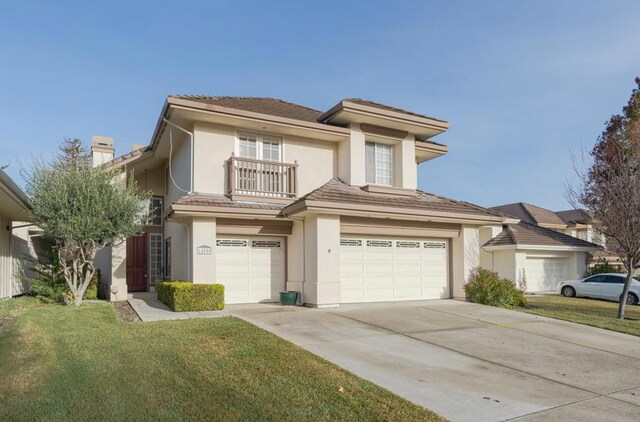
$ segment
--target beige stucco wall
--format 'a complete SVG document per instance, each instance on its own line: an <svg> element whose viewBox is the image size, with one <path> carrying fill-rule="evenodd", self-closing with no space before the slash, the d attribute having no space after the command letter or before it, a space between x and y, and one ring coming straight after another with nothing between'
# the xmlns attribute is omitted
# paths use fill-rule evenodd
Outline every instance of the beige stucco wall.
<svg viewBox="0 0 640 422"><path fill-rule="evenodd" d="M454 298L465 298L464 286L468 281L472 270L480 264L480 246L479 227L473 226L463 225L460 231L460 235L451 241L452 271L452 293Z"/></svg>
<svg viewBox="0 0 640 422"><path fill-rule="evenodd" d="M189 281L191 280L189 271L190 267L191 257L189 253L190 249L189 234L189 222L184 222L184 225L180 223L176 222L165 221L164 241L171 237L171 273L169 278L176 280L184 280Z"/></svg>
<svg viewBox="0 0 640 422"><path fill-rule="evenodd" d="M304 227L305 231L305 265L304 300L306 304L319 307L334 306L341 302L340 278L340 216L326 215L314 215L306 218Z"/></svg>
<svg viewBox="0 0 640 422"><path fill-rule="evenodd" d="M191 239L192 269L191 273L193 282L198 283L211 284L216 282L216 218L193 218L190 225ZM202 246L208 246L211 250L211 254L198 254L197 249Z"/></svg>
<svg viewBox="0 0 640 422"><path fill-rule="evenodd" d="M140 190L144 192L150 192L154 195L161 196L165 196L165 188L164 184L165 174L165 168L163 166L144 172L137 172L134 176Z"/></svg>
<svg viewBox="0 0 640 422"><path fill-rule="evenodd" d="M226 194L228 185L227 174L227 161L233 153L238 154L236 147L236 137L239 132L255 133L255 131L245 131L240 128L202 123L195 123L194 128L195 150L194 165L195 170L194 179L195 192ZM334 143L299 137L270 134L282 138L282 146L283 162L290 163L298 162L298 194L301 196L322 185L332 178L338 176L338 145Z"/></svg>
<svg viewBox="0 0 640 422"><path fill-rule="evenodd" d="M482 267L488 269L493 269L493 254L482 249L482 245L483 245L496 236L502 231L502 226L497 226L488 226L480 227L479 232L479 243L481 247L480 251L479 264Z"/></svg>
<svg viewBox="0 0 640 422"><path fill-rule="evenodd" d="M287 237L287 272L286 289L300 292L302 289L302 282L304 278L304 225L303 221L293 221L292 234Z"/></svg>
<svg viewBox="0 0 640 422"><path fill-rule="evenodd" d="M173 181L169 177L169 184L167 190L167 194L165 198L165 204L170 204L185 194L191 189L190 185L191 181L191 143L189 137L185 134L181 134L173 131L173 150L171 154L171 158L167 164L171 163L171 173L173 177ZM163 179L165 170L161 168L162 174Z"/></svg>

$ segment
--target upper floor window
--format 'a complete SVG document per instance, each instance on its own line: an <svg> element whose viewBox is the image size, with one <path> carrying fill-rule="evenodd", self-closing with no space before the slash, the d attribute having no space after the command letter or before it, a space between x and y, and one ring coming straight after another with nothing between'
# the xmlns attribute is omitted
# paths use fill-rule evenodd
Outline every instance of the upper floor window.
<svg viewBox="0 0 640 422"><path fill-rule="evenodd" d="M149 225L154 226L162 226L163 201L163 196L152 196L150 201L149 212Z"/></svg>
<svg viewBox="0 0 640 422"><path fill-rule="evenodd" d="M370 142L365 142L365 171L366 183L369 183L385 185L392 185L393 179L392 177L393 173L392 146L386 144Z"/></svg>
<svg viewBox="0 0 640 422"><path fill-rule="evenodd" d="M277 161L281 161L281 139L279 138L262 135L239 134L238 139L238 154L240 157L249 158L260 160Z"/></svg>

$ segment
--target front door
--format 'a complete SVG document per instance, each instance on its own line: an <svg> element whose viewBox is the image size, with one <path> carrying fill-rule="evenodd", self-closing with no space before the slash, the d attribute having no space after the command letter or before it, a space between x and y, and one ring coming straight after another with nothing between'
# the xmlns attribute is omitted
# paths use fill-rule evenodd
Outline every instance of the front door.
<svg viewBox="0 0 640 422"><path fill-rule="evenodd" d="M129 293L130 292L138 292L147 290L147 248L146 235L141 235L128 238L126 247L127 251L126 258L126 280Z"/></svg>

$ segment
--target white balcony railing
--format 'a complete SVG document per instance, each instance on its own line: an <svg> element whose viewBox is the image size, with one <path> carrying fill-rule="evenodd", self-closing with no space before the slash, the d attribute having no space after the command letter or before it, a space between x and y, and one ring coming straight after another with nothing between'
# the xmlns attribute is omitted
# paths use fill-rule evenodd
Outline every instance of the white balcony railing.
<svg viewBox="0 0 640 422"><path fill-rule="evenodd" d="M231 195L250 195L266 197L283 198L297 198L297 163L292 164L238 157L232 155L227 162L228 182L228 193Z"/></svg>

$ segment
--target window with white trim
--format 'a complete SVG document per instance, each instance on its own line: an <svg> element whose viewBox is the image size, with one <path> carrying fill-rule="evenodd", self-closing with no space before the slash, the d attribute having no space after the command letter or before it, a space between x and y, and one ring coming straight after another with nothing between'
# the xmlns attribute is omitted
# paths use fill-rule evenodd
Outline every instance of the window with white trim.
<svg viewBox="0 0 640 422"><path fill-rule="evenodd" d="M365 171L366 183L370 183L384 185L392 185L393 181L393 172L392 149L392 145L372 142L365 142Z"/></svg>
<svg viewBox="0 0 640 422"><path fill-rule="evenodd" d="M162 226L163 200L163 196L152 196L150 200L149 211L149 225L154 226Z"/></svg>
<svg viewBox="0 0 640 422"><path fill-rule="evenodd" d="M163 279L163 255L162 251L163 243L163 233L149 233L149 259L150 281L151 285L154 286Z"/></svg>
<svg viewBox="0 0 640 422"><path fill-rule="evenodd" d="M271 161L281 161L282 154L281 153L281 146L282 142L280 138L262 135L246 134L238 134L238 154L240 157Z"/></svg>

